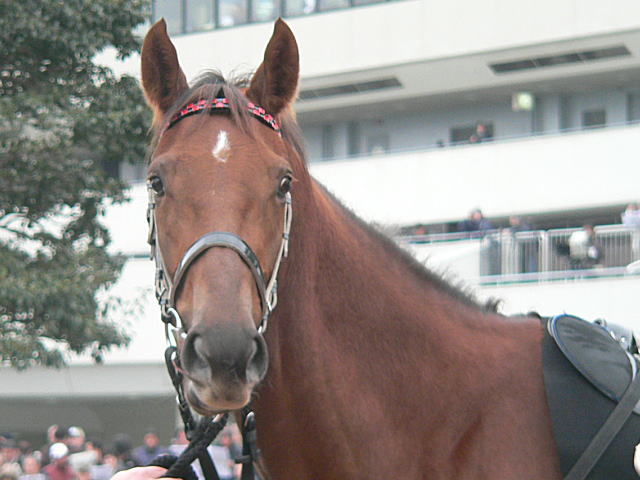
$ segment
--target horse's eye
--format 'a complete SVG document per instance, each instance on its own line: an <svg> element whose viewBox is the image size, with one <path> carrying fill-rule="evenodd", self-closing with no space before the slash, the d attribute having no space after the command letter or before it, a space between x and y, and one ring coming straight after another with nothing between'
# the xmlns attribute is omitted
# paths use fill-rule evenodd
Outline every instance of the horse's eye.
<svg viewBox="0 0 640 480"><path fill-rule="evenodd" d="M152 189L155 193L155 194L159 196L163 194L164 192L164 187L161 179L157 176L153 176L148 179L147 184L148 188Z"/></svg>
<svg viewBox="0 0 640 480"><path fill-rule="evenodd" d="M279 186L278 193L279 196L284 197L285 195L291 191L291 187L292 179L291 175L286 174L282 179Z"/></svg>

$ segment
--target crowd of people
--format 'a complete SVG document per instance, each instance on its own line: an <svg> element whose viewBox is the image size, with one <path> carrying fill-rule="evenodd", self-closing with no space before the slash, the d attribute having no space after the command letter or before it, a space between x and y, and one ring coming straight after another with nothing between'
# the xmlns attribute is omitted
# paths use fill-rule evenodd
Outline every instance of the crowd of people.
<svg viewBox="0 0 640 480"><path fill-rule="evenodd" d="M0 480L110 480L115 473L134 467L147 465L157 457L166 454L178 456L189 444L182 429L178 429L170 445L164 447L155 431L150 430L146 432L140 445L135 447L127 434L116 435L107 446L98 440L87 438L83 429L77 426L66 427L54 425L47 430L47 442L41 446L35 446L8 433L0 434ZM221 480L236 480L240 472L233 459L238 458L241 452L241 437L236 425L230 425L220 434L217 441L208 448ZM201 480L202 473L197 462L192 466Z"/></svg>
<svg viewBox="0 0 640 480"><path fill-rule="evenodd" d="M461 238L480 239L484 243L481 258L481 275L492 275L504 273L501 266L505 261L512 269L507 273L524 273L537 272L540 266L540 239L533 235L515 237L520 233L532 231L536 228L522 217L515 215L509 216L507 225L502 219L496 224L484 216L481 209L475 208L469 212L468 217L458 222L447 225L444 231L440 229L433 233L444 233L456 231ZM552 251L556 259L555 267L574 270L597 269L607 265L606 253L627 262L620 265L626 265L630 262L640 262L640 203L630 203L620 215L621 223L628 229L623 232L611 231L598 235L593 224L586 223L565 236L557 235L551 238ZM404 229L402 234L416 237L414 243L424 243L430 241L427 237L430 233L428 225L418 224ZM621 239L615 245L612 240L616 235ZM510 257L515 260L515 268L509 261Z"/></svg>

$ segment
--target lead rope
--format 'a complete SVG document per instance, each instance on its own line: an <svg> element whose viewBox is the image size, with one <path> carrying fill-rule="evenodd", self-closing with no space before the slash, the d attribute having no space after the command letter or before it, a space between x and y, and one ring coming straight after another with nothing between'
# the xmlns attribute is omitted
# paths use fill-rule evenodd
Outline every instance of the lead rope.
<svg viewBox="0 0 640 480"><path fill-rule="evenodd" d="M212 419L204 419L197 425L182 391L182 376L176 368L177 355L177 348L171 344L165 351L165 363L176 393L179 412L181 416L187 436L190 442L188 446L162 477L185 478L190 465L198 458L206 480L220 480L215 465L212 461L207 449L220 432L225 427L229 413L220 414ZM254 465L260 457L260 452L257 446L257 433L254 413L248 405L241 410L243 446L242 455L234 460L237 464L242 464L242 473L241 480L255 480L255 469Z"/></svg>
<svg viewBox="0 0 640 480"><path fill-rule="evenodd" d="M260 451L257 446L257 432L256 428L255 415L249 405L241 410L242 426L242 433L243 443L242 456L236 459L235 462L242 465L242 469L241 480L255 480L255 465L260 456Z"/></svg>
<svg viewBox="0 0 640 480"><path fill-rule="evenodd" d="M163 477L185 478L192 463L198 458L206 480L220 480L215 466L208 452L207 448L225 426L228 418L228 413L220 414L213 418L205 418L197 424L186 401L182 389L182 376L176 368L177 350L176 346L170 345L165 351L165 363L175 390L179 410L187 437L190 442L188 446L165 473Z"/></svg>

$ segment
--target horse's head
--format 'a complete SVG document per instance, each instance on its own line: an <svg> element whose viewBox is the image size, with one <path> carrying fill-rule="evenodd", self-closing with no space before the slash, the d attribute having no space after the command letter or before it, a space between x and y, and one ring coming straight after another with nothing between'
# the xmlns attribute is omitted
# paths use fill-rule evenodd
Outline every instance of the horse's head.
<svg viewBox="0 0 640 480"><path fill-rule="evenodd" d="M168 290L161 295L171 319L181 321L184 332L179 336L180 366L186 379L184 386L187 399L198 412L207 415L220 411L240 408L248 403L253 389L265 375L268 362L266 344L261 334L274 300L272 284L286 246L285 235L290 214L290 191L297 156L289 143L282 139L279 123L288 116L296 94L299 70L297 45L292 33L282 20L277 21L262 64L245 87L232 85L213 75L204 76L190 88L178 62L176 51L167 34L162 20L153 26L145 38L142 54L142 82L148 102L154 111L155 138L148 171L148 183L153 211L151 216L156 256Z"/></svg>

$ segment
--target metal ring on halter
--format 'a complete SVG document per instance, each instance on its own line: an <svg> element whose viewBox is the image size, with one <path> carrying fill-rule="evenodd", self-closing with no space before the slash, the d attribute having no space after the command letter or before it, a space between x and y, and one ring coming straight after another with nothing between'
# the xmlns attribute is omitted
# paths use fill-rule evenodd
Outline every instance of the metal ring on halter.
<svg viewBox="0 0 640 480"><path fill-rule="evenodd" d="M245 418L243 427L246 427L244 428L251 426L251 424L255 422L255 414L253 411L249 411L246 416Z"/></svg>
<svg viewBox="0 0 640 480"><path fill-rule="evenodd" d="M166 310L167 314L173 316L175 320L175 324L171 322L165 322L165 336L167 341L170 346L178 347L178 336L184 337L186 334L183 328L183 324L181 319L176 309L171 307Z"/></svg>
<svg viewBox="0 0 640 480"><path fill-rule="evenodd" d="M164 314L168 317L172 317L176 321L174 322L168 322L166 323L170 323L175 327L179 327L183 326L183 323L181 318L178 312L175 307L171 306L167 306L164 310Z"/></svg>
<svg viewBox="0 0 640 480"><path fill-rule="evenodd" d="M260 323L257 328L257 332L261 335L265 333L268 326L268 322L269 316L268 314L264 315Z"/></svg>

